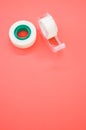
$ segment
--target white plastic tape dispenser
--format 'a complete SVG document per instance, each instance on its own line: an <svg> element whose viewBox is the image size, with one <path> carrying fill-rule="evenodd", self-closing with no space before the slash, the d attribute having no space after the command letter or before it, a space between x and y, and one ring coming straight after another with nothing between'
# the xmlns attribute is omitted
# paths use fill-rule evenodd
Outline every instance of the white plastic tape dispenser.
<svg viewBox="0 0 86 130"><path fill-rule="evenodd" d="M57 52L65 48L66 47L65 43L63 43L59 40L58 35L58 28L55 21L51 15L47 13L45 16L39 19L39 25L42 33L47 40L48 40L49 46L53 52ZM51 43L54 41L51 39L55 38L53 39L56 40L56 44Z"/></svg>

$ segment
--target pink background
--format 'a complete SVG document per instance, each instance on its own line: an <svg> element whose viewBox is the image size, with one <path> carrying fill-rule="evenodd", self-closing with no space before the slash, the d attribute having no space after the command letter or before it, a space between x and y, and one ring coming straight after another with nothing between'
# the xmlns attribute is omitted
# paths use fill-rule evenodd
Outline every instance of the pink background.
<svg viewBox="0 0 86 130"><path fill-rule="evenodd" d="M0 130L86 130L86 0L0 0ZM29 20L34 23L37 27L37 40L34 46L26 50L21 50L14 47L11 43L8 36L8 32L10 27L14 22L18 20L23 20ZM59 36L61 40L65 42L67 46L66 49L56 54L53 54L46 45L47 43L40 33L37 22L38 18L39 17L46 13L47 12L53 15L58 25L59 29Z"/></svg>

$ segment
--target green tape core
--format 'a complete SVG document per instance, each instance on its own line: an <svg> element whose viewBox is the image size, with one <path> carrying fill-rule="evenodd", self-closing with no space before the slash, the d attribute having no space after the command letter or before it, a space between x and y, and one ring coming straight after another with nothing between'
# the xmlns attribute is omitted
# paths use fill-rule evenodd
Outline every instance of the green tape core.
<svg viewBox="0 0 86 130"><path fill-rule="evenodd" d="M14 31L14 34L17 39L21 40L25 40L30 37L31 33L31 31L30 27L29 27L26 25L19 25L19 27L18 25ZM18 36L18 33L22 31L25 31L29 34L25 37L23 37L23 38Z"/></svg>

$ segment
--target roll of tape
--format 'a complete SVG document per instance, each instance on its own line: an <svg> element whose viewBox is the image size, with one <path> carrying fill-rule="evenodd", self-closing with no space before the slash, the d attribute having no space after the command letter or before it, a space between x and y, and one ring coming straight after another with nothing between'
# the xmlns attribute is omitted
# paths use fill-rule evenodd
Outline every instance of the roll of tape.
<svg viewBox="0 0 86 130"><path fill-rule="evenodd" d="M49 46L53 52L55 52L60 51L60 50L65 48L65 46L66 48L65 43L61 43L61 42L58 37L58 28L55 21L51 15L49 14L48 14L43 17L39 19L39 25L42 33L44 37L48 40ZM57 45L53 45L52 42L51 44L49 40L53 38L55 38L55 39L57 43Z"/></svg>
<svg viewBox="0 0 86 130"><path fill-rule="evenodd" d="M19 48L23 48L21 49L26 48L27 48L31 46L35 43L36 39L36 28L35 27L31 22L22 20L22 21L15 22L10 28L9 31L9 37L13 45ZM23 32L21 31L25 31L27 33L26 36L22 37L19 36L19 33Z"/></svg>
<svg viewBox="0 0 86 130"><path fill-rule="evenodd" d="M48 14L47 15L39 20L39 25L41 30L43 34L46 39L50 39L56 36L58 31L58 28L52 16Z"/></svg>

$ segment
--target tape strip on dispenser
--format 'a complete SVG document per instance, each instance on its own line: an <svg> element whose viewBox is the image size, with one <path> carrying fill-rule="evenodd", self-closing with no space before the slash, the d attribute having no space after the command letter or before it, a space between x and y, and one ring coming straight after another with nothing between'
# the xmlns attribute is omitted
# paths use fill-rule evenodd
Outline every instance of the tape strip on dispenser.
<svg viewBox="0 0 86 130"><path fill-rule="evenodd" d="M39 26L44 37L48 40L49 46L53 52L57 52L65 48L66 47L65 43L63 43L59 40L58 35L58 28L55 21L51 15L50 14L46 14L45 16L39 19ZM53 44L53 40L52 40L53 38L55 42L56 40L56 44Z"/></svg>

